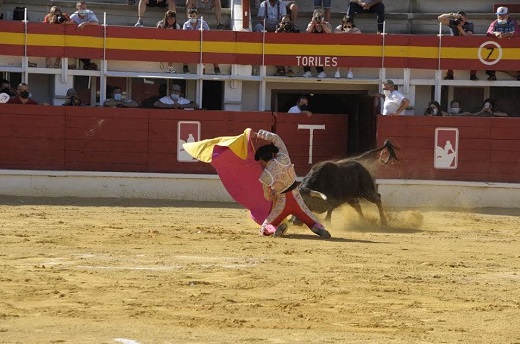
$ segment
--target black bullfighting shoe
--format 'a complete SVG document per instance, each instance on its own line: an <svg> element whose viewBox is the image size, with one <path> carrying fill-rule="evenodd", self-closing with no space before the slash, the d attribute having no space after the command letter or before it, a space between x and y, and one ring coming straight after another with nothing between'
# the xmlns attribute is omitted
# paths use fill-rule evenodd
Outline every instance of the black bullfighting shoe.
<svg viewBox="0 0 520 344"><path fill-rule="evenodd" d="M285 223L281 223L277 228L274 234L273 233L273 237L280 237L286 234L288 227L289 226Z"/></svg>
<svg viewBox="0 0 520 344"><path fill-rule="evenodd" d="M315 224L311 229L312 232L318 235L323 238L327 239L331 238L331 236L329 232L320 224Z"/></svg>

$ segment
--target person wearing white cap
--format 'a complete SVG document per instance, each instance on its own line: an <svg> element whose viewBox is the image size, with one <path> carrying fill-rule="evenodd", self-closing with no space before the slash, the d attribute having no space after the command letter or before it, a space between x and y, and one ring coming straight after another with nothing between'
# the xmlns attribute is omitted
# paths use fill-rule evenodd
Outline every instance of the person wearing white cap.
<svg viewBox="0 0 520 344"><path fill-rule="evenodd" d="M496 13L497 19L492 22L489 27L487 31L487 36L494 37L499 39L508 38L519 37L519 29L517 24L514 19L510 18L508 8L503 6L498 8ZM496 80L496 74L494 70L489 70L485 72L488 76L488 80ZM520 80L520 72L518 72L517 79Z"/></svg>
<svg viewBox="0 0 520 344"><path fill-rule="evenodd" d="M177 84L172 84L172 93L161 98L154 103L154 108L173 109L187 109L185 108L193 109L197 109L198 105L194 102L188 99L181 97L181 86Z"/></svg>

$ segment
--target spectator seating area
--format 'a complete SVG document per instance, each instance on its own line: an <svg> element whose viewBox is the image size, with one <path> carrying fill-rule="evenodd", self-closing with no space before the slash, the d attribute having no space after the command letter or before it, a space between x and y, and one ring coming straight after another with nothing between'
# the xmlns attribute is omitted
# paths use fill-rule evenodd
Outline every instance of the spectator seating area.
<svg viewBox="0 0 520 344"><path fill-rule="evenodd" d="M512 16L520 20L520 0L503 1L499 3L491 3L485 0L462 0L455 3L450 0L422 1L415 0L385 0L386 33L413 34L436 34L439 30L437 16L442 13L464 10L468 15L469 20L474 22L476 34L484 34L491 21L495 19L496 8L500 6L508 6ZM126 0L92 0L87 2L88 6L97 14L100 21L106 11L108 25L134 26L137 16L137 8L138 0L132 5L128 5ZM29 9L28 21L41 21L52 5L60 6L65 12L73 13L76 0L61 0L44 2L40 0L27 0L22 3ZM311 17L314 8L312 0L299 0L300 13L297 24L301 28L305 28ZM339 25L347 9L348 0L332 1L331 22L333 26ZM361 14L356 16L356 24L364 33L375 33L376 29L374 14ZM145 26L154 26L162 17L165 9L159 8L149 8L144 19ZM230 7L233 3L239 4L241 0L222 0L222 12L224 24L230 29L232 21ZM11 19L15 7L20 6L20 1L14 0L4 0L1 10L4 15L4 19ZM212 10L202 8L199 12L209 24L212 29L216 28L216 21ZM184 22L185 0L176 0L177 10L179 14L180 22ZM251 17L254 23L257 12L256 4L258 1L250 0L251 8ZM447 28L443 28L443 33L449 33ZM236 13L235 16L241 18L241 13Z"/></svg>

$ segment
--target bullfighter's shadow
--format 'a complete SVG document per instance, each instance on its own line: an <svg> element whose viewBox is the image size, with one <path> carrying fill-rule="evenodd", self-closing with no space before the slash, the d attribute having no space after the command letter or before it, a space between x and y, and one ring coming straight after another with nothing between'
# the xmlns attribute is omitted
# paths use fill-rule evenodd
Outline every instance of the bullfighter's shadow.
<svg viewBox="0 0 520 344"><path fill-rule="evenodd" d="M368 240L364 240L352 239L340 237L335 237L334 235L329 239L324 239L312 233L308 233L310 234L287 234L283 236L283 239L306 240L324 240L328 242L336 242L341 243L339 242L360 243L373 244L377 244L386 243L384 242L374 241Z"/></svg>

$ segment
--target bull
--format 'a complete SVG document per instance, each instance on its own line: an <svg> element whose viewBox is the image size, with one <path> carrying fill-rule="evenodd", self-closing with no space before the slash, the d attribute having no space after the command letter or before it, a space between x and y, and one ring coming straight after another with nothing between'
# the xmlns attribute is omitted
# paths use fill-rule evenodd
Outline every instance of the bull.
<svg viewBox="0 0 520 344"><path fill-rule="evenodd" d="M337 161L323 161L315 164L299 185L299 189L305 203L312 212L319 213L327 212L325 220L330 222L332 211L336 208L345 203L353 207L362 218L363 214L359 201L361 199L365 199L370 202L374 203L378 207L381 225L386 226L387 222L384 212L380 194L377 191L375 182L370 173L360 162L380 153L380 159L382 163L394 162L398 160L394 150L399 148L395 146L387 139L382 147L367 152L357 157L344 159ZM382 156L386 156L383 160Z"/></svg>

